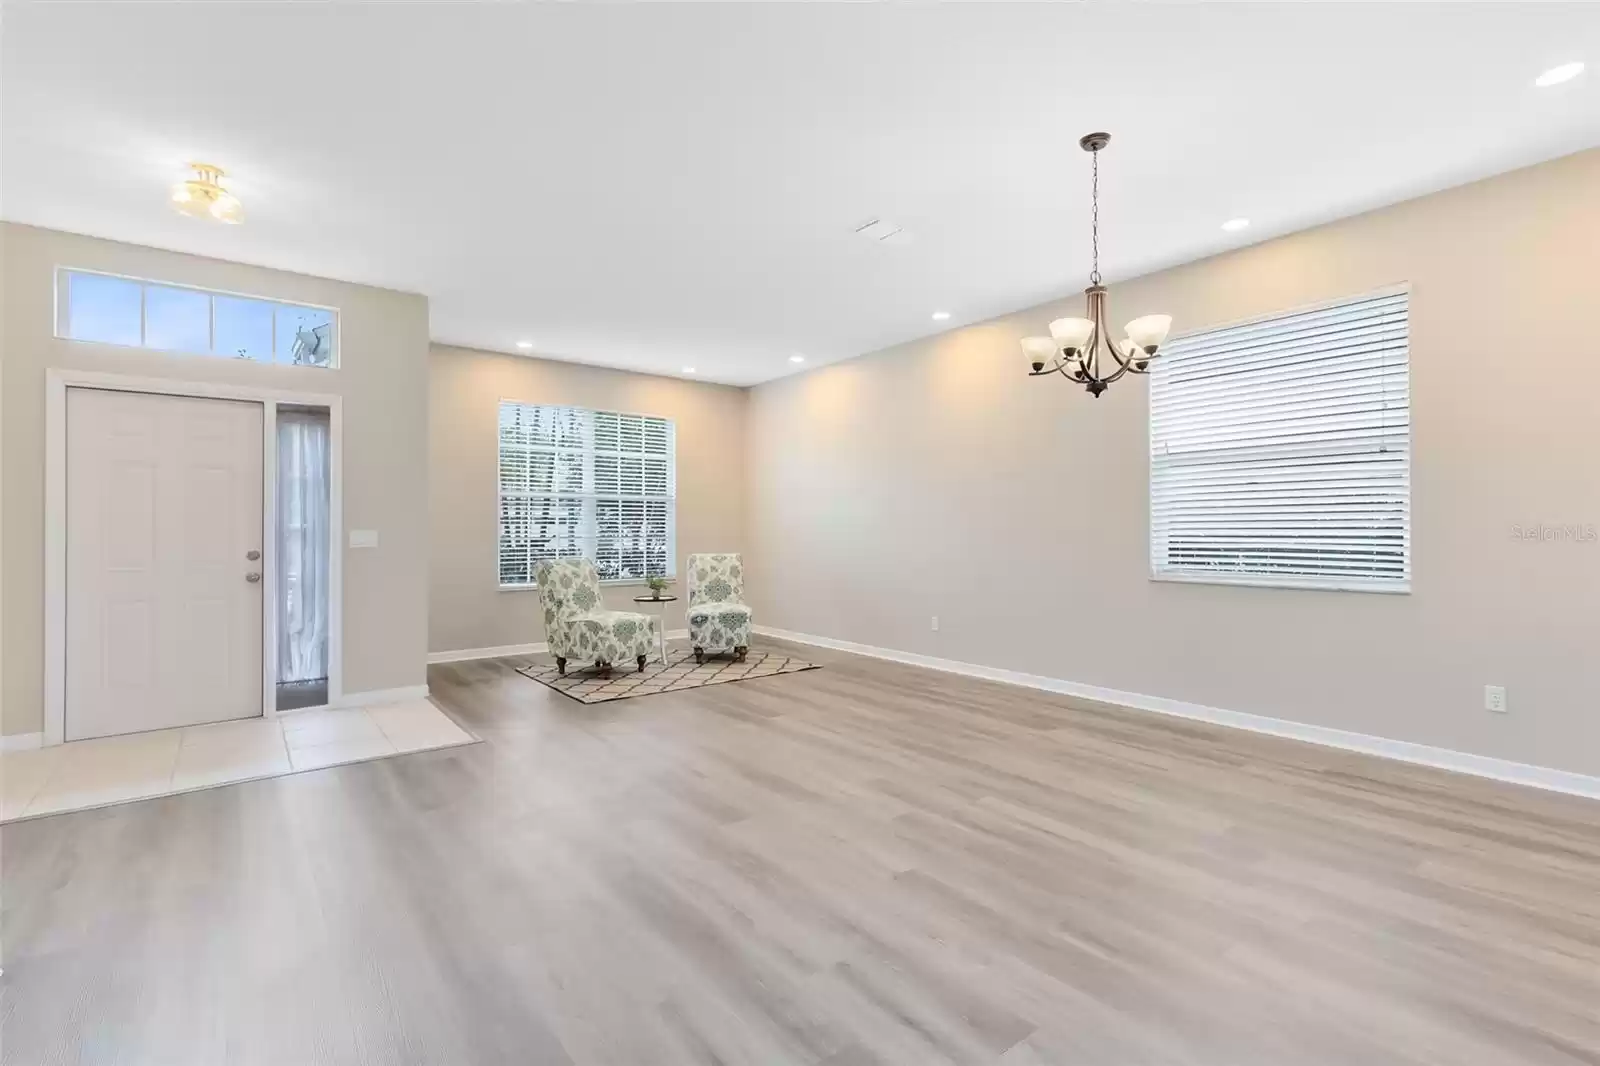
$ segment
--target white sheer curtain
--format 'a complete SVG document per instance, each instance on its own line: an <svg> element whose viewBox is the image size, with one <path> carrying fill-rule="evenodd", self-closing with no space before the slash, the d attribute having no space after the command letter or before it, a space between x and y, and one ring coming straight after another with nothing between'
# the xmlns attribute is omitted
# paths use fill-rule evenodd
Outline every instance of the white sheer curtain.
<svg viewBox="0 0 1600 1066"><path fill-rule="evenodd" d="M326 414L280 410L278 414L278 472L279 683L324 680L328 673L329 539L329 426Z"/></svg>

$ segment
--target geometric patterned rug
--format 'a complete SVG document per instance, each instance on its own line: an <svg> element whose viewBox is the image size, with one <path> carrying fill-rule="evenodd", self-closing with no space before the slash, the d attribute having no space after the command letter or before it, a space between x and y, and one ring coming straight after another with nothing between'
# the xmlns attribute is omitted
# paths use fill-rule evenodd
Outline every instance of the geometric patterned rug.
<svg viewBox="0 0 1600 1066"><path fill-rule="evenodd" d="M560 676L554 665L533 665L520 668L516 672L587 704L593 704L628 698L816 669L817 665L782 654L751 648L744 663L737 662L731 654L708 656L703 665L696 665L692 651L668 650L666 664L652 658L642 672L629 668L614 668L607 679L592 667L570 668L565 676Z"/></svg>

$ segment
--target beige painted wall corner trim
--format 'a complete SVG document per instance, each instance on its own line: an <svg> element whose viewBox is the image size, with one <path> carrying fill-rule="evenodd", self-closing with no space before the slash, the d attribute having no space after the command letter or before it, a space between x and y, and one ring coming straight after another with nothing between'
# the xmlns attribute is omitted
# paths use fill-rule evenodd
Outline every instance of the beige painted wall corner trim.
<svg viewBox="0 0 1600 1066"><path fill-rule="evenodd" d="M548 653L548 642L539 642L495 647L473 648L436 652L430 652L427 662L431 665ZM667 630L665 635L668 640L687 639L687 629Z"/></svg>
<svg viewBox="0 0 1600 1066"><path fill-rule="evenodd" d="M1047 691L1102 703L1220 725L1560 793L1600 800L1600 777L1532 765L1392 739L1070 681L756 625L755 632L760 635L982 679Z"/></svg>

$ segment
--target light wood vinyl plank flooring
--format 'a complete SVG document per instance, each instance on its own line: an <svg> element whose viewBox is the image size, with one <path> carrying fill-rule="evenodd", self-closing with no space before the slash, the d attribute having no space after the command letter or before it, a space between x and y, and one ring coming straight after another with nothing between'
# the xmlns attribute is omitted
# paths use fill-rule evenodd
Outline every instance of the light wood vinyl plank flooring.
<svg viewBox="0 0 1600 1066"><path fill-rule="evenodd" d="M1600 804L877 661L796 647L826 669L588 707L514 674L515 659L432 667L433 698L486 743L5 826L0 836L3 899L0 1058L6 1065L295 1066L630 1064L1121 1066L1568 1066L1600 1063Z"/></svg>

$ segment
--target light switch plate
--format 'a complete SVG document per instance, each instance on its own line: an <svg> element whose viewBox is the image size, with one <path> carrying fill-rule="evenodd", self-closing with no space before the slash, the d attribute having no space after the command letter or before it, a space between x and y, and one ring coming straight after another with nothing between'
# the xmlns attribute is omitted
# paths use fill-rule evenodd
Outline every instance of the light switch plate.
<svg viewBox="0 0 1600 1066"><path fill-rule="evenodd" d="M350 548L372 548L377 546L379 542L379 535L377 530L353 529L349 532L348 543Z"/></svg>

